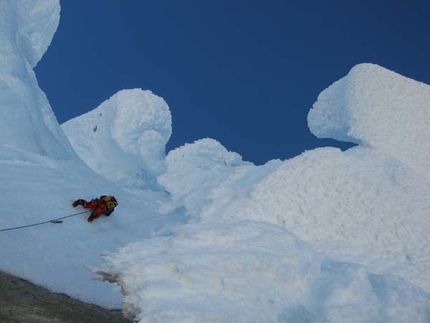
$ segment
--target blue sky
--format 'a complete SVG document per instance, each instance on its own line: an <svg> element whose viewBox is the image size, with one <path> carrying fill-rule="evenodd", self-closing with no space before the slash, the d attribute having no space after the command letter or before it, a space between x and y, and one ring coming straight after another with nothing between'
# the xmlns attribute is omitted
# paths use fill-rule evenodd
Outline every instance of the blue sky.
<svg viewBox="0 0 430 323"><path fill-rule="evenodd" d="M287 159L313 148L323 146L337 146L343 148L349 146L335 141L315 138L308 130L306 116L320 92L347 73L356 64L366 62L375 63L413 79L430 84L430 2L422 0L339 1L235 0L151 0L103 0L63 0L60 24L50 48L36 69L40 86L45 92L60 123L92 110L119 90L130 88L148 89L165 99L171 110L173 121L173 133L166 150L207 137L217 139L229 150L237 152L246 160L261 164L271 159Z"/></svg>

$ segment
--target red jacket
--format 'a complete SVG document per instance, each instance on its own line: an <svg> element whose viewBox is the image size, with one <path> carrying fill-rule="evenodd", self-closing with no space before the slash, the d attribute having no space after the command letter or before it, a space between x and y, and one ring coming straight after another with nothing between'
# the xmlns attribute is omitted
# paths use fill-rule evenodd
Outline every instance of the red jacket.
<svg viewBox="0 0 430 323"><path fill-rule="evenodd" d="M96 218L100 217L103 213L106 213L107 209L106 203L102 200L98 199L94 199L89 202L83 200L83 202L82 206L85 208L90 208L95 210L92 213L93 217Z"/></svg>

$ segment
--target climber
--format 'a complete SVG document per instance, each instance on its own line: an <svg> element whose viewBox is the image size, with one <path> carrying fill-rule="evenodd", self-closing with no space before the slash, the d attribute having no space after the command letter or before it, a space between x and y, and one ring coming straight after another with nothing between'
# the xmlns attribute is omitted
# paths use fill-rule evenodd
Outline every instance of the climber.
<svg viewBox="0 0 430 323"><path fill-rule="evenodd" d="M114 210L118 203L114 196L106 196L102 195L97 199L93 199L89 202L80 198L72 203L73 208L78 205L82 205L85 209L86 208L94 209L91 214L86 221L91 222L95 219L99 217L103 214L109 216Z"/></svg>

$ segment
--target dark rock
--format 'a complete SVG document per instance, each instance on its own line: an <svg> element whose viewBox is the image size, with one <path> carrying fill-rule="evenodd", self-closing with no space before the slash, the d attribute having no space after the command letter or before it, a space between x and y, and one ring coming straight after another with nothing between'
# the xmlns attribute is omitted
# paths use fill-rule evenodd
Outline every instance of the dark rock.
<svg viewBox="0 0 430 323"><path fill-rule="evenodd" d="M53 293L46 289L32 284L29 282L13 276L0 272L0 322L3 323L94 323L131 323L132 321L127 320L120 311L114 311L105 309L73 299L63 294Z"/></svg>

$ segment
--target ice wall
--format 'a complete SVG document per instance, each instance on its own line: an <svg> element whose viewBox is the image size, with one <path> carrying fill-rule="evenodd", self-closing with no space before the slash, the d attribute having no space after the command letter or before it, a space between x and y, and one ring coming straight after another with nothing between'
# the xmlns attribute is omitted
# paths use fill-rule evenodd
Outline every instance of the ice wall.
<svg viewBox="0 0 430 323"><path fill-rule="evenodd" d="M0 138L0 146L7 146L20 149L54 158L66 159L76 157L59 125L46 97L39 87L33 70L47 49L57 28L59 21L60 6L58 0L15 0L13 1L0 1L0 104L2 115L0 119L0 128L2 132Z"/></svg>

